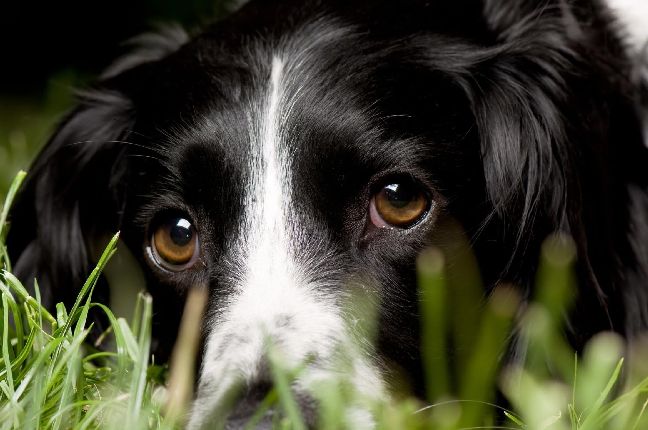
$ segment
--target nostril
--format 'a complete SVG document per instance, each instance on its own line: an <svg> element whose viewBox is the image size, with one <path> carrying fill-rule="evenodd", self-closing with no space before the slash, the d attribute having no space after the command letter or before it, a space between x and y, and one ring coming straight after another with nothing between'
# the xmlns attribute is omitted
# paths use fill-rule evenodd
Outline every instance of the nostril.
<svg viewBox="0 0 648 430"><path fill-rule="evenodd" d="M227 419L225 427L228 430L235 430L247 428L252 418L259 410L263 401L269 393L272 388L272 383L268 381L260 381L243 389L241 396L234 406ZM274 409L268 409L254 427L256 429L271 429L274 415L275 413Z"/></svg>
<svg viewBox="0 0 648 430"><path fill-rule="evenodd" d="M267 430L274 428L272 423L277 423L277 419L283 416L280 405L276 403L278 399L274 398L274 403L259 416L257 415L260 411L263 402L271 391L273 387L272 383L264 380L249 386L241 391L241 396L235 404L230 414L228 415L225 426L225 430L241 430L249 428ZM317 404L313 397L304 391L299 390L291 392L293 399L297 404L303 423L310 429L315 428L317 419ZM255 420L254 426L250 426L253 416Z"/></svg>
<svg viewBox="0 0 648 430"><path fill-rule="evenodd" d="M270 381L261 381L253 384L246 389L243 394L243 399L247 403L251 403L256 404L261 403L271 390L273 386Z"/></svg>

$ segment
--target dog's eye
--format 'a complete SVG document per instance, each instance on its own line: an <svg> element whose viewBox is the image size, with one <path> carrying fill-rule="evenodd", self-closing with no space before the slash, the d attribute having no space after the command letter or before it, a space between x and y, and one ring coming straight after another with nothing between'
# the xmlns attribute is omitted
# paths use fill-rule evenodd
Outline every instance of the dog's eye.
<svg viewBox="0 0 648 430"><path fill-rule="evenodd" d="M419 185L412 181L403 180L385 185L375 193L370 203L370 219L375 226L382 228L390 227L407 228L411 226L424 217L430 206L430 201L426 194Z"/></svg>
<svg viewBox="0 0 648 430"><path fill-rule="evenodd" d="M176 271L180 271L189 268L196 262L199 252L198 235L193 225L186 217L180 216L169 216L159 223L153 232L151 239L151 245L154 258L157 264L169 270Z"/></svg>

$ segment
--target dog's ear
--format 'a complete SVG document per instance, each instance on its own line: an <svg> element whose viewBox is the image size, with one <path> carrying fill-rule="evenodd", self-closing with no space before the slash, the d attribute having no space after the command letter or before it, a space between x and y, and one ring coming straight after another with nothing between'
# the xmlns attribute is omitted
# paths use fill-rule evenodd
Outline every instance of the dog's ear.
<svg viewBox="0 0 648 430"><path fill-rule="evenodd" d="M129 52L118 59L103 72L101 76L102 79L108 79L145 63L152 62L163 58L171 53L176 51L189 40L189 36L185 29L176 24L159 25L155 31L144 33L129 40L124 44L128 47Z"/></svg>
<svg viewBox="0 0 648 430"><path fill-rule="evenodd" d="M117 217L122 203L124 166L122 154L133 119L132 109L128 100L117 92L90 92L82 96L78 107L65 118L31 167L23 188L10 214L11 225L8 240L9 253L14 260L16 275L30 284L37 277L46 305L54 297L58 300L68 300L82 284L92 264L88 246L95 236L115 232L119 225Z"/></svg>
<svg viewBox="0 0 648 430"><path fill-rule="evenodd" d="M532 26L549 28L558 26L567 31L574 30L573 26L577 24L567 3L562 0L508 0L505 6L498 0L483 0L483 14L487 24L500 41L513 40L526 32Z"/></svg>
<svg viewBox="0 0 648 430"><path fill-rule="evenodd" d="M578 49L578 44L565 29L567 11L561 9L559 1L514 0L504 8L499 2L485 0L483 13L495 36L492 45L473 49L467 56L463 72L456 76L468 95L479 131L487 192L495 210L508 225L507 229L517 234L517 243L521 243L526 231L530 232L539 214L549 221L548 230L569 230L568 201L576 203L579 198L578 184L570 183L576 169L578 149L569 143L576 125L581 118L579 111L582 100L587 98L574 95L581 89L585 62Z"/></svg>
<svg viewBox="0 0 648 430"><path fill-rule="evenodd" d="M154 33L145 34L130 41L130 52L118 60L104 72L95 90L83 92L79 97L78 106L65 118L30 168L28 176L10 215L11 227L7 240L9 253L15 263L15 271L19 278L30 284L37 278L46 306L56 302L73 300L93 265L92 256L97 241L115 233L120 227L120 215L123 211L128 140L135 120L135 109L131 100L124 92L117 89L126 74L133 74L138 66L160 60L179 49L188 39L187 34L178 26L167 26Z"/></svg>

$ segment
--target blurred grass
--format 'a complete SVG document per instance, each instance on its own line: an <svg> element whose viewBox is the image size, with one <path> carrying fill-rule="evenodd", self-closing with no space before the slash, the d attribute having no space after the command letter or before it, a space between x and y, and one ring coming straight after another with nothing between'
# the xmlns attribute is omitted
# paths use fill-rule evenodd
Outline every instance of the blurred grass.
<svg viewBox="0 0 648 430"><path fill-rule="evenodd" d="M519 296L511 286L499 285L483 303L481 312L473 321L474 340L464 360L448 360L452 357L453 327L448 258L439 248L424 253L418 261L426 380L430 399L428 405L410 397L387 400L370 399L353 389L342 366L338 375L320 382L313 394L322 407L321 429L358 429L349 414L351 410L371 412L377 429L431 429L452 430L482 428L577 430L631 430L647 428L648 380L640 355L628 369L622 357L627 348L620 336L610 333L599 334L588 344L582 357L577 357L562 336L562 315L570 305L573 289L574 245L568 237L552 236L544 244L535 299L526 309L521 309ZM162 387L159 366L152 365L150 354L152 306L150 295L141 294L132 322L116 317L106 305L92 302L92 292L99 275L115 252L118 234L112 238L70 310L59 304L53 313L41 306L37 288L33 297L13 274L2 241L6 234L5 213L24 175L17 175L0 214L0 333L1 343L0 372L0 429L172 429L181 427L191 380L185 368L179 370L180 377L168 379L186 382ZM275 429L306 429L291 390L292 381L303 369L286 368L277 351L269 344L275 386L260 407L275 406L284 413L275 415ZM109 318L114 350L100 350L84 341L92 327L86 323L89 310L96 307ZM192 363L191 355L177 360L177 351L196 350L200 324L183 321L194 340L181 339L173 358L180 363ZM524 353L510 363L504 359L514 319ZM508 410L496 405L498 389L510 405ZM458 376L458 383L451 383L449 375ZM165 401L170 412L165 418L163 405ZM630 377L622 378L623 368Z"/></svg>
<svg viewBox="0 0 648 430"><path fill-rule="evenodd" d="M648 344L626 345L618 336L607 333L594 337L581 357L577 357L562 335L562 317L573 301L574 282L572 267L576 255L570 239L555 235L545 243L533 302L521 313L519 298L508 285L499 287L484 301L474 259L458 239L449 237L444 245L423 254L418 264L421 300L423 343L428 406L410 397L375 404L353 392L353 387L337 378L318 387L318 400L322 408L321 427L327 429L353 428L344 414L349 405L362 405L374 413L377 429L435 429L494 428L495 424L511 429L595 430L648 429L645 411L648 400ZM151 302L147 295L140 296L138 309L130 323L114 315L109 307L91 302L92 285L102 267L114 252L114 240L108 247L72 310L59 306L53 314L41 307L37 293L33 298L11 273L8 258L0 252L0 292L2 296L0 330L2 341L0 364L0 429L47 428L123 428L125 422L133 429L177 428L190 387L169 383L169 396L162 395L160 366L152 366L149 353ZM27 168L34 155L44 143L58 119L72 103L71 88L79 86L85 79L74 73L64 73L53 78L44 97L40 99L0 99L0 196L6 195L17 171ZM290 388L296 369L283 369L280 360L272 360L276 386L261 407L277 406L286 410L281 428L303 428ZM100 351L84 342L89 329L85 321L89 308L98 307L110 318L115 351ZM519 333L517 347L524 351L515 362L501 368L512 327ZM170 405L172 419L163 417L162 399L179 399ZM504 396L511 409L507 411L493 404ZM5 227L0 218L0 251ZM444 225L438 230L449 232L453 226ZM179 361L192 362L192 357L185 356ZM192 369L183 368L181 379ZM621 358L630 354L630 362Z"/></svg>

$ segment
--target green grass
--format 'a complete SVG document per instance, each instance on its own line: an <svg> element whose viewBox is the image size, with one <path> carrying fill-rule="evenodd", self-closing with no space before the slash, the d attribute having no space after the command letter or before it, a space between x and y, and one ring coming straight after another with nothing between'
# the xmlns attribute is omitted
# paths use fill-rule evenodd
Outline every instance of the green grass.
<svg viewBox="0 0 648 430"><path fill-rule="evenodd" d="M8 270L10 265L2 243L0 285L2 300L0 332L2 337L2 357L0 361L0 429L25 429L50 428L54 429L119 428L159 428L162 423L159 411L161 407L153 401L155 367L149 367L152 305L150 297L145 294L139 296L139 311L130 325L115 317L107 307L92 302L92 293L99 275L114 252L118 236L116 235L108 244L96 267L81 289L74 305L68 310L60 303L53 314L41 305L37 288L33 297ZM110 319L115 346L114 351L102 351L85 341L92 327L87 322L89 311L96 306ZM22 177L20 174L10 190L0 221L4 221L7 208ZM3 227L0 238L4 238L5 231Z"/></svg>
<svg viewBox="0 0 648 430"><path fill-rule="evenodd" d="M458 303L471 295L453 284L443 251L435 249L425 252L418 261L423 337L423 356L426 362L427 404L404 395L381 403L361 397L342 377L323 382L314 393L321 406L320 428L329 429L354 428L346 419L345 409L352 404L372 411L378 429L460 429L483 428L580 430L648 428L645 410L648 400L648 371L645 364L646 344L627 345L617 336L607 332L592 339L581 358L576 356L562 335L561 317L570 304L573 288L572 266L576 254L569 238L551 237L544 245L534 301L522 312L521 299L511 286L499 286L487 300L472 304ZM41 305L38 288L31 294L11 272L11 265L4 247L7 211L23 177L22 173L15 178L0 213L0 326L1 346L0 369L0 429L173 429L181 426L191 390L192 357L198 323L183 321L180 351L188 351L184 356L175 354L170 378L165 368L153 364L150 356L152 301L146 293L140 294L132 322L116 317L107 306L91 301L96 280L116 249L118 234L112 238L70 310L59 304L53 313ZM275 384L252 421L258 420L266 409L274 406L284 411L275 421L275 428L306 429L290 389L291 381L301 370L284 368L279 352L270 347L271 369ZM102 311L110 320L110 329L93 344L88 343L90 310ZM501 361L514 326L526 355L501 369ZM481 309L457 322L458 305ZM505 410L495 405L498 389L502 392L512 410ZM464 276L461 282L478 282L473 278ZM454 357L449 361L449 350L454 346ZM197 307L204 306L204 294Z"/></svg>

